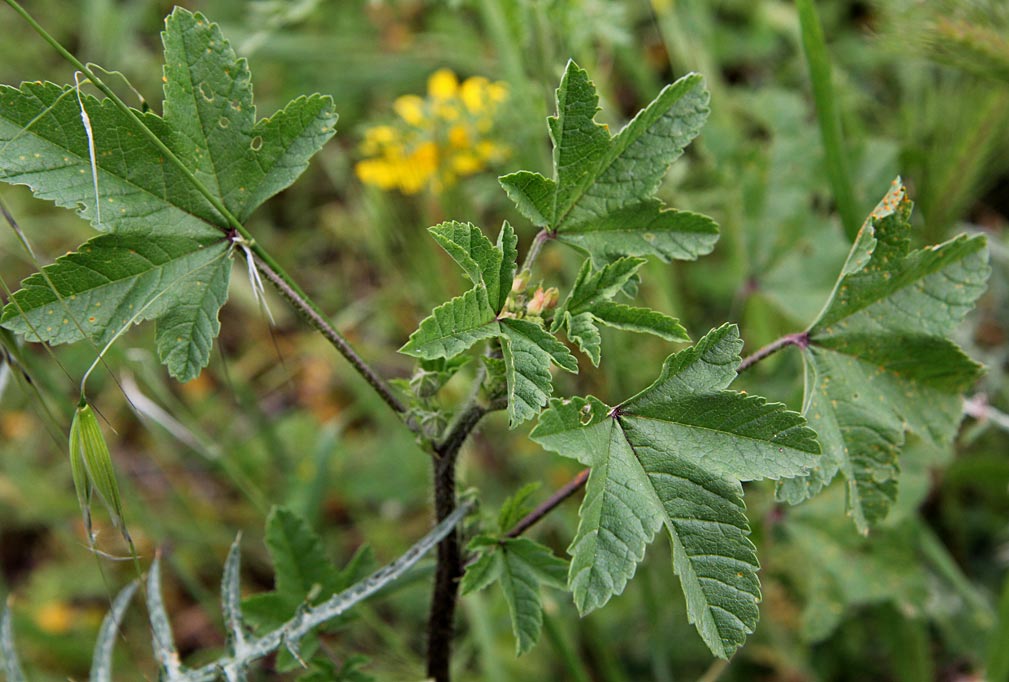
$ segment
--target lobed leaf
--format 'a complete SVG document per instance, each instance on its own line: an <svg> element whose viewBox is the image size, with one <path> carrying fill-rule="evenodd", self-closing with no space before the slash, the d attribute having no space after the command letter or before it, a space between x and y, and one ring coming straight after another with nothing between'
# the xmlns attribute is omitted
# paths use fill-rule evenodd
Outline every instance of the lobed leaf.
<svg viewBox="0 0 1009 682"><path fill-rule="evenodd" d="M984 290L990 270L984 237L959 236L942 244L910 251L910 219L912 205L899 179L863 225L830 298L808 332L808 345L802 350L806 366L805 414L820 435L825 451L821 466L805 477L782 485L778 496L794 504L816 493L840 471L847 479L848 505L857 528L864 533L885 516L896 498L899 451L909 430L936 445L947 445L954 436L962 415L961 396L977 379L983 369L947 338Z"/></svg>
<svg viewBox="0 0 1009 682"><path fill-rule="evenodd" d="M711 251L718 235L717 226L709 217L666 209L652 197L671 163L676 160L701 129L708 115L708 94L699 75L691 74L668 86L618 134L612 137L606 127L593 121L598 108L598 95L586 72L570 61L557 91L557 115L547 120L553 145L554 179L524 170L501 178L502 186L525 216L559 240L587 252L599 265L623 256L654 256L666 261L673 259L692 259Z"/></svg>
<svg viewBox="0 0 1009 682"><path fill-rule="evenodd" d="M755 550L749 539L740 481L761 478L779 479L801 475L817 464L819 444L803 418L783 405L724 390L734 378L742 343L734 326L728 325L711 331L694 346L668 357L656 382L638 394L612 409L594 397L552 401L530 436L546 448L591 467L578 530L568 552L573 554L568 581L580 612L588 613L623 591L659 527L665 526L673 543L674 567L686 595L688 615L715 656L728 657L755 628L760 597Z"/></svg>
<svg viewBox="0 0 1009 682"><path fill-rule="evenodd" d="M468 567L461 584L461 591L463 595L485 588L494 582L499 582L508 606L513 630L516 640L516 654L521 655L529 650L538 640L542 628L543 612L539 586L544 585L560 588L564 588L567 563L553 554L548 548L527 538L503 538L497 541L481 542L474 543L485 550L474 563Z"/></svg>
<svg viewBox="0 0 1009 682"><path fill-rule="evenodd" d="M207 363L212 341L219 331L217 312L226 300L230 266L228 259L212 260L227 251L228 217L219 213L178 166L172 164L136 123L152 132L240 222L263 202L292 183L307 166L308 161L335 132L336 116L331 98L315 95L298 99L270 118L256 121L250 74L245 60L239 59L216 25L202 16L177 7L165 22L164 114L121 111L111 100L82 95L80 105L75 88L47 83L24 83L19 89L0 85L0 181L28 185L36 196L76 210L99 230L114 234L88 242L79 253L57 261L51 276L59 296L42 277L29 278L24 285L35 289L29 298L41 306L69 297L54 319L15 319L22 313L8 305L0 321L37 341L60 343L87 337L102 346L129 324L159 317L158 352L172 375L183 381L194 378ZM93 175L88 134L81 120L81 105L92 125L96 169ZM80 308L85 300L95 308Z"/></svg>
<svg viewBox="0 0 1009 682"><path fill-rule="evenodd" d="M569 339L577 343L580 349L588 355L595 366L599 365L601 350L601 338L597 325L599 323L624 330L654 334L668 341L679 342L690 341L684 328L673 318L653 310L614 303L611 299L633 282L638 270L646 261L640 258L626 257L607 264L593 274L590 261L585 261L568 296L555 312L552 331L564 326Z"/></svg>
<svg viewBox="0 0 1009 682"><path fill-rule="evenodd" d="M30 340L57 344L89 339L100 349L126 328L141 321L159 318L158 353L173 375L184 381L195 377L208 362L211 344L219 329L217 312L226 298L231 265L227 241L160 235L112 234L99 236L84 244L79 251L68 254L26 279L0 315L0 323Z"/></svg>
<svg viewBox="0 0 1009 682"><path fill-rule="evenodd" d="M577 362L568 349L539 324L526 320L506 318L498 322L502 344L508 390L508 409L510 424L512 428L536 415L546 403L552 392L552 383L549 369L551 362L571 373L577 373Z"/></svg>

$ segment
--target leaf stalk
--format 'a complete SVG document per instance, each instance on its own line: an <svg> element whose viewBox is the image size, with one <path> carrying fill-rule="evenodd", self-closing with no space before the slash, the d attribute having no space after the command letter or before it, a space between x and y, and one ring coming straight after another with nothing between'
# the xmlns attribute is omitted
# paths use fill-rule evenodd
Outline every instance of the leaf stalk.
<svg viewBox="0 0 1009 682"><path fill-rule="evenodd" d="M761 361L780 350L789 346L796 346L803 349L809 346L809 332L800 332L784 336L761 348L751 355L743 359L737 368L737 373L741 373Z"/></svg>

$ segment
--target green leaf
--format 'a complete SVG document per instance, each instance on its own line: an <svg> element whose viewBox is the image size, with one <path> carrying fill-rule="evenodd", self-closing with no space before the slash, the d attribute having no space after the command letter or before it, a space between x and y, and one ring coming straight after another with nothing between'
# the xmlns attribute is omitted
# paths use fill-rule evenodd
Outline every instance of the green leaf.
<svg viewBox="0 0 1009 682"><path fill-rule="evenodd" d="M515 269L517 237L512 227L506 221L499 236L497 245L492 244L479 228L469 223L453 222L441 223L428 230L442 247L462 268L469 279L476 285L483 283L487 290L490 306L495 313L501 310L509 294Z"/></svg>
<svg viewBox="0 0 1009 682"><path fill-rule="evenodd" d="M585 71L570 61L557 91L557 115L547 120L553 147L554 180L525 170L500 178L503 188L530 221L547 230L557 239L585 251L600 265L621 256L654 256L666 261L673 259L692 259L711 251L719 233L712 219L696 214L666 209L653 196L670 164L678 158L700 130L708 115L708 94L699 75L691 74L664 88L657 98L616 135L611 137L607 127L593 121L599 105L596 90Z"/></svg>
<svg viewBox="0 0 1009 682"><path fill-rule="evenodd" d="M296 596L301 601L312 592L316 592L313 602L322 601L343 588L338 572L327 557L320 538L309 526L305 520L289 509L278 507L273 510L267 520L265 540L273 562L275 571L275 587L277 592Z"/></svg>
<svg viewBox="0 0 1009 682"><path fill-rule="evenodd" d="M682 326L673 318L656 311L614 303L610 300L617 294L622 292L635 276L638 269L647 261L639 258L628 257L619 259L592 273L590 260L585 261L567 298L558 308L554 316L553 331L565 326L568 338L577 343L580 349L588 355L595 366L599 364L601 349L601 339L597 323L629 331L651 333L673 342L686 342L690 340Z"/></svg>
<svg viewBox="0 0 1009 682"><path fill-rule="evenodd" d="M940 588L923 563L914 532L910 527L880 529L879 536L868 539L858 534L842 513L845 502L841 490L833 488L808 503L796 508L783 528L782 558L778 564L803 590L805 596L801 634L806 641L817 642L827 638L847 614L859 607L890 602L910 617L924 615L922 610Z"/></svg>
<svg viewBox="0 0 1009 682"><path fill-rule="evenodd" d="M580 612L588 613L623 591L659 527L665 525L673 545L674 567L686 595L688 615L715 656L729 657L756 625L760 595L755 550L749 539L740 481L800 476L818 462L819 444L801 416L762 398L724 390L734 378L742 344L732 324L711 331L694 346L668 357L658 379L642 392L612 409L594 397L552 401L530 436L546 448L591 467L577 533L568 551L573 556L568 581Z"/></svg>
<svg viewBox="0 0 1009 682"><path fill-rule="evenodd" d="M506 533L534 508L529 499L541 486L541 482L533 482L523 486L514 494L508 498L502 506L498 518L498 526L501 533Z"/></svg>
<svg viewBox="0 0 1009 682"><path fill-rule="evenodd" d="M564 587L568 563L557 557L546 547L527 538L504 538L494 543L481 542L477 545L486 550L467 570L460 586L463 595L485 588L494 582L499 582L507 602L516 641L516 654L521 655L531 649L538 639L542 628L542 605L539 586L544 585L560 588Z"/></svg>
<svg viewBox="0 0 1009 682"><path fill-rule="evenodd" d="M831 297L808 331L809 342L803 353L806 365L805 413L824 445L822 464L807 477L783 484L778 496L793 503L818 492L840 470L847 480L848 504L856 526L863 533L885 516L896 498L899 455L906 431L915 432L927 441L940 446L948 444L955 434L962 416L962 395L977 379L983 370L948 338L983 291L990 271L985 238L960 236L939 245L913 251L909 249L911 204L899 179L862 226Z"/></svg>
<svg viewBox="0 0 1009 682"><path fill-rule="evenodd" d="M512 312L504 311L515 270L516 240L512 227L505 221L496 245L492 245L477 227L468 224L445 223L430 229L434 237L462 268L474 285L469 291L435 308L431 315L423 320L399 352L426 360L450 358L464 352L481 340L497 338L501 341L509 402L509 415L512 428L536 415L552 393L550 363L572 372L577 372L577 362L568 349L543 327L541 322L514 317Z"/></svg>
<svg viewBox="0 0 1009 682"><path fill-rule="evenodd" d="M498 336L496 313L490 304L486 287L481 283L462 295L452 299L434 309L431 315L423 320L404 346L399 349L401 353L424 359L451 358L467 350L478 341Z"/></svg>
<svg viewBox="0 0 1009 682"><path fill-rule="evenodd" d="M552 393L552 383L549 369L551 362L572 373L578 373L577 361L567 348L539 324L526 320L506 318L498 322L502 343L508 389L508 410L511 428L537 415Z"/></svg>
<svg viewBox="0 0 1009 682"><path fill-rule="evenodd" d="M194 378L209 360L211 341L220 329L216 314L226 297L231 264L226 240L158 235L115 234L99 236L84 244L79 252L69 253L25 280L0 315L0 323L30 340L57 344L89 339L101 349L123 329L145 320L160 318L157 336L159 354L173 376L183 381Z"/></svg>
<svg viewBox="0 0 1009 682"><path fill-rule="evenodd" d="M61 294L69 291L67 304L88 336L99 345L113 337L136 310L149 306L136 321L159 318L158 349L171 374L183 381L195 377L208 360L212 340L220 330L216 313L226 300L230 262L223 258L210 265L210 257L226 252L229 221L215 210L187 177L143 134L136 121L109 100L81 95L93 133L98 194L96 198L87 136L75 87L36 82L16 88L0 85L0 181L28 185L36 196L75 210L99 230L117 235L123 242L92 240L76 257L70 256L52 277ZM335 115L331 98L316 95L299 98L269 119L256 120L250 75L245 60L239 59L216 25L199 15L177 7L165 22L164 114L133 112L238 220L244 220L265 200L291 184L307 166L308 161L334 133ZM57 310L58 323L14 323L13 327L37 340L59 343L82 338L73 321ZM112 282L103 285L79 270L92 266L98 256L109 258L108 266L124 268ZM30 277L31 300L45 300L46 282ZM151 264L115 263L116 248L137 251L125 260L147 259ZM83 292L104 310L79 310ZM61 272L78 265L69 283L62 280ZM1 318L10 323L18 313L8 307ZM88 261L84 249L93 249Z"/></svg>

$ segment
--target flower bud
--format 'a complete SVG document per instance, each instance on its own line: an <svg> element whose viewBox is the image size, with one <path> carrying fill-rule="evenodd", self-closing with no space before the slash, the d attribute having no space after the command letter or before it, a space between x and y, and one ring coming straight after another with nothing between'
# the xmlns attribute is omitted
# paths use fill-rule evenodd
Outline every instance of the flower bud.
<svg viewBox="0 0 1009 682"><path fill-rule="evenodd" d="M516 294L521 293L527 288L530 277L530 271L524 270L517 275L513 280L511 288L511 292Z"/></svg>
<svg viewBox="0 0 1009 682"><path fill-rule="evenodd" d="M554 287L544 290L540 287L538 287L527 307L528 314L536 316L541 315L544 310L549 310L556 306L559 298L559 293L558 289Z"/></svg>

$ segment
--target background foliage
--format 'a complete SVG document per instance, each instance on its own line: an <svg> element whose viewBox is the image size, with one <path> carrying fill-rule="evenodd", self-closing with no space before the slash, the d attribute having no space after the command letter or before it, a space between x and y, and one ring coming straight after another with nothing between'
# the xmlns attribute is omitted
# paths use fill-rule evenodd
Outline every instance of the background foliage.
<svg viewBox="0 0 1009 682"><path fill-rule="evenodd" d="M338 132L299 182L250 217L248 227L277 253L384 375L407 375L411 358L394 354L434 304L464 292L464 285L425 227L446 220L515 224L523 251L534 233L497 186L496 176L523 168L550 174L550 159L542 122L568 56L591 73L603 99L602 117L614 129L687 70L703 71L712 94L709 124L656 192L668 205L712 215L722 228L714 253L693 263L647 263L641 300L686 322L695 334L727 320L738 323L747 351L810 322L826 299L849 247L834 212L793 5L775 0L579 1L338 2L183 2L215 19L250 65L261 112L274 111L305 91L331 94L339 114ZM837 484L803 507L778 506L773 482L747 483L747 513L762 564L761 624L729 665L715 663L687 619L665 544L652 544L626 593L582 620L562 593L544 590L543 641L517 660L505 602L494 590L466 595L457 664L467 677L491 680L552 677L614 681L638 679L951 679L980 670L992 635L1009 557L1009 438L994 420L967 419L949 452L913 440L902 455L901 491L883 528L863 539L843 515L844 491ZM318 337L276 302L272 332L244 276L236 276L209 370L188 385L168 381L153 352L153 330L136 329L109 354L110 365L123 368L121 386L98 372L90 396L119 432L112 441L132 534L142 555L165 548L166 599L181 652L223 643L217 600L220 568L236 530L242 530L246 589L278 602L289 598L290 585L272 579L283 512L263 521L273 504L294 509L321 535L323 551L348 572L327 590L402 552L431 525L427 458L370 391ZM912 246L936 242L962 230L987 233L993 258L989 289L956 341L987 366L971 410L987 405L1009 412L1009 46L1009 16L999 2L820 2L859 215L868 214L893 176L902 174L916 203ZM0 565L3 592L12 592L19 646L38 680L85 676L95 633L117 587L132 576L129 565L95 564L84 547L62 435L76 401L61 370L35 347L26 353L35 388L11 376L0 400ZM427 92L429 75L442 67L508 84L496 129L511 155L481 172L407 196L360 184L354 170L369 128L394 122L397 97ZM159 101L161 56L158 32L169 3L36 0L29 8L84 60L120 69L148 100ZM364 669L380 679L419 679L428 576L422 571L318 639L335 668L356 669L356 653L375 657ZM500 415L490 418L460 460L462 481L480 488L489 509L530 481L555 489L579 470L578 463L547 454ZM599 328L608 361L577 376L557 373L558 394L629 397L651 383L670 348L669 341ZM55 257L91 234L82 221L5 185L2 196L41 254ZM0 43L0 83L26 78L69 82L71 75L40 41L27 39ZM787 349L752 370L735 385L801 407L799 353ZM133 613L117 670L149 666L149 641L142 618ZM577 524L571 502L538 528L536 537L562 553ZM11 285L34 269L8 230L0 231L0 271ZM566 249L550 248L540 263L558 278L574 283L578 259ZM71 376L81 376L94 351L78 344L55 351ZM461 399L466 381L446 385L447 399ZM101 538L115 546L110 526Z"/></svg>

